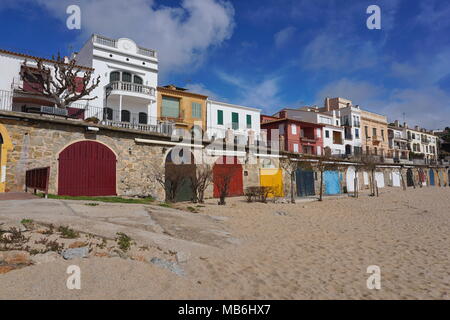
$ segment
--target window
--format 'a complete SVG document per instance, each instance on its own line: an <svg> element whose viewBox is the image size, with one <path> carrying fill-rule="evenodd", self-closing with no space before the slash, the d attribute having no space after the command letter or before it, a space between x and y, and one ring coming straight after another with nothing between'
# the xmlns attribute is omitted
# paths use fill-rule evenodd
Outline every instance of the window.
<svg viewBox="0 0 450 320"><path fill-rule="evenodd" d="M121 113L121 121L124 122L130 122L131 116L130 112L127 110L122 110Z"/></svg>
<svg viewBox="0 0 450 320"><path fill-rule="evenodd" d="M384 130L381 130L382 141L385 141Z"/></svg>
<svg viewBox="0 0 450 320"><path fill-rule="evenodd" d="M193 102L192 105L192 118L201 118L202 116L202 105L199 103Z"/></svg>
<svg viewBox="0 0 450 320"><path fill-rule="evenodd" d="M339 120L336 120L336 126L339 126Z"/></svg>
<svg viewBox="0 0 450 320"><path fill-rule="evenodd" d="M132 81L132 76L131 74L127 72L123 72L122 75L122 80L123 82L127 82L131 83Z"/></svg>
<svg viewBox="0 0 450 320"><path fill-rule="evenodd" d="M330 133L327 129L325 132L325 137L328 138L330 137Z"/></svg>
<svg viewBox="0 0 450 320"><path fill-rule="evenodd" d="M355 131L355 138L359 139L359 129L356 128Z"/></svg>
<svg viewBox="0 0 450 320"><path fill-rule="evenodd" d="M175 118L179 118L180 100L176 98L166 96L162 96L162 105L161 116L164 117Z"/></svg>
<svg viewBox="0 0 450 320"><path fill-rule="evenodd" d="M252 117L251 115L247 115L246 118L246 120L247 128L250 129L252 128Z"/></svg>
<svg viewBox="0 0 450 320"><path fill-rule="evenodd" d="M236 130L239 129L239 114L234 112L232 114L232 129Z"/></svg>
<svg viewBox="0 0 450 320"><path fill-rule="evenodd" d="M375 128L372 129L373 132L373 136L376 136L377 134L377 129Z"/></svg>
<svg viewBox="0 0 450 320"><path fill-rule="evenodd" d="M292 124L291 127L291 131L292 135L296 135L297 133L297 128L296 124Z"/></svg>
<svg viewBox="0 0 450 320"><path fill-rule="evenodd" d="M115 72L111 72L110 75L110 82L120 81L120 72L114 71Z"/></svg>
<svg viewBox="0 0 450 320"><path fill-rule="evenodd" d="M139 124L147 124L148 122L148 118L147 113L141 112L139 114Z"/></svg>
<svg viewBox="0 0 450 320"><path fill-rule="evenodd" d="M365 131L365 135L366 139L369 138L368 131L368 126L366 126L364 127Z"/></svg>
<svg viewBox="0 0 450 320"><path fill-rule="evenodd" d="M104 108L104 119L109 120L113 120L113 110L110 108Z"/></svg>
<svg viewBox="0 0 450 320"><path fill-rule="evenodd" d="M321 138L321 129L319 128L317 128L317 137L320 138Z"/></svg>
<svg viewBox="0 0 450 320"><path fill-rule="evenodd" d="M293 144L293 151L295 152L299 152L299 145L297 144Z"/></svg>
<svg viewBox="0 0 450 320"><path fill-rule="evenodd" d="M135 75L133 79L135 80L133 82L136 84L142 85L143 83L143 79L140 77Z"/></svg>
<svg viewBox="0 0 450 320"><path fill-rule="evenodd" d="M217 124L219 125L223 125L223 110L217 110Z"/></svg>
<svg viewBox="0 0 450 320"><path fill-rule="evenodd" d="M416 133L412 133L412 139L416 139L415 134Z"/></svg>
<svg viewBox="0 0 450 320"><path fill-rule="evenodd" d="M321 147L319 146L317 146L317 155L321 156L320 155L322 154Z"/></svg>

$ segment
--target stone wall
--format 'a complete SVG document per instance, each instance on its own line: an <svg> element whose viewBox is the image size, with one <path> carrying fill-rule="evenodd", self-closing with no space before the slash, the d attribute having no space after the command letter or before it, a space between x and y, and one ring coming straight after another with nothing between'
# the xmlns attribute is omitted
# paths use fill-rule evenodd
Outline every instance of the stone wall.
<svg viewBox="0 0 450 320"><path fill-rule="evenodd" d="M99 142L110 148L117 155L117 191L118 195L141 196L151 195L158 198L164 198L164 190L155 180L151 170L151 164L164 164L166 148L155 145L137 144L134 139L143 137L138 134L112 130L100 130L97 134L86 132L86 127L67 124L42 121L28 121L16 119L1 119L0 121L7 130L11 139L13 146L12 150L8 153L6 168L6 191L24 191L25 173L28 169L50 166L50 193L57 194L58 176L58 157L60 152L72 143L84 140L90 140Z"/></svg>

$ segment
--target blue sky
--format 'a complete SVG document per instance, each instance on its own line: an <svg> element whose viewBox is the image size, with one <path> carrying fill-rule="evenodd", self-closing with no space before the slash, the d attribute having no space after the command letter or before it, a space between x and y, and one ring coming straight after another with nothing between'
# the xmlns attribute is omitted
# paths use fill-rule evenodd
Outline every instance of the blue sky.
<svg viewBox="0 0 450 320"><path fill-rule="evenodd" d="M158 50L160 62L160 85L174 83L228 102L261 108L264 113L272 113L281 108L308 105L322 105L325 96L343 96L369 110L389 115L389 120L405 119L412 125L418 124L434 130L450 124L450 0L357 0L242 0L238 1L204 0L165 1L151 0L131 0L126 2L117 0L3 0L0 4L0 48L48 57L58 52L65 54L80 47L93 32L112 37L129 37L141 45ZM66 29L66 9L69 4L78 4L82 11L82 30ZM370 30L366 28L367 6L378 4L382 12L382 30Z"/></svg>

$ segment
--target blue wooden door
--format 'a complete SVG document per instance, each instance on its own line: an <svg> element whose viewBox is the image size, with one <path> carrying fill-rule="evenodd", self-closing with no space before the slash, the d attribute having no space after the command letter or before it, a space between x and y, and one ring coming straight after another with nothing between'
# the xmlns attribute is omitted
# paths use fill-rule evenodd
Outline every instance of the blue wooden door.
<svg viewBox="0 0 450 320"><path fill-rule="evenodd" d="M313 171L303 170L298 169L296 172L297 195L297 196L302 197L311 196L315 195L314 182L314 175Z"/></svg>
<svg viewBox="0 0 450 320"><path fill-rule="evenodd" d="M325 194L327 195L331 195L340 194L341 192L339 176L339 173L336 171L325 171L324 174Z"/></svg>
<svg viewBox="0 0 450 320"><path fill-rule="evenodd" d="M433 186L435 185L435 181L434 172L431 168L429 171L430 179L430 185Z"/></svg>

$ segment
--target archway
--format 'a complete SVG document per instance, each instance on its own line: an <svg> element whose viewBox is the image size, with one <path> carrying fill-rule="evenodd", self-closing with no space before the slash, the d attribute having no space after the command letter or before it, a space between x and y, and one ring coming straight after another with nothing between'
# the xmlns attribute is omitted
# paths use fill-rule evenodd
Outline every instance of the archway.
<svg viewBox="0 0 450 320"><path fill-rule="evenodd" d="M191 201L194 197L192 182L196 177L196 169L195 160L192 152L184 148L171 150L167 155L165 163L165 184L166 200L172 202Z"/></svg>
<svg viewBox="0 0 450 320"><path fill-rule="evenodd" d="M435 176L434 171L433 169L429 169L430 182L430 186L435 186Z"/></svg>
<svg viewBox="0 0 450 320"><path fill-rule="evenodd" d="M356 180L356 184L357 188L358 186L355 167L352 166L347 169L346 177L347 191L349 193L356 191L355 190L355 178Z"/></svg>
<svg viewBox="0 0 450 320"><path fill-rule="evenodd" d="M3 125L0 124L0 193L5 192L6 190L6 170L7 158L8 152L12 150L13 147L8 133L6 129Z"/></svg>
<svg viewBox="0 0 450 320"><path fill-rule="evenodd" d="M116 156L113 151L104 144L94 141L87 140L74 143L65 148L59 155L58 188L58 194L66 196L111 196L116 195Z"/></svg>
<svg viewBox="0 0 450 320"><path fill-rule="evenodd" d="M414 186L414 182L413 173L411 168L410 167L407 171L407 185L408 187L412 187Z"/></svg>
<svg viewBox="0 0 450 320"><path fill-rule="evenodd" d="M234 197L243 195L243 169L237 157L220 157L216 162L213 169L214 191L214 197L219 199L220 193L218 186L228 181L229 185L228 192L228 197Z"/></svg>

